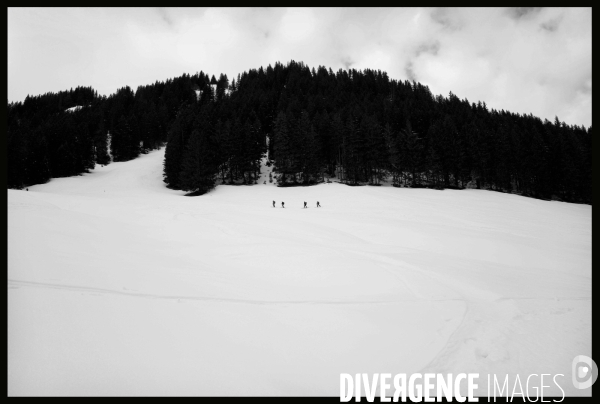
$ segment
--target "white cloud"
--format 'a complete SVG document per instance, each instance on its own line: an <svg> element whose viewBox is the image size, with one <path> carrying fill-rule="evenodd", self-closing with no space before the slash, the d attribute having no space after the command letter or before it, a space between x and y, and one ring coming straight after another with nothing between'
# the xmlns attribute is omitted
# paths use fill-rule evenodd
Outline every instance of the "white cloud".
<svg viewBox="0 0 600 404"><path fill-rule="evenodd" d="M202 70L210 74L226 73L231 79L244 70L291 60L302 61L312 67L323 65L336 71L340 68L368 68L386 70L391 78L403 80L414 78L430 86L433 93L447 95L449 91L472 102L485 101L489 107L554 119L555 115L569 123L591 125L591 8L531 9L408 9L400 8L334 9L252 9L118 9L50 8L40 9L8 8L8 100L22 100L26 95L61 90L81 85L91 85L101 93L109 94L125 84L132 87Z"/></svg>
<svg viewBox="0 0 600 404"><path fill-rule="evenodd" d="M287 10L281 19L280 28L281 35L287 40L293 42L305 40L310 38L315 29L316 21L313 11L309 9L292 8Z"/></svg>

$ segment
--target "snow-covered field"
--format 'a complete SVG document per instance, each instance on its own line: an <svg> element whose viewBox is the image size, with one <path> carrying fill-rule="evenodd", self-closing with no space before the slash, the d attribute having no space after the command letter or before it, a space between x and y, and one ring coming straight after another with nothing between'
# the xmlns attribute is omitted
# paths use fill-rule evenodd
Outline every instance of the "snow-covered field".
<svg viewBox="0 0 600 404"><path fill-rule="evenodd" d="M183 192L166 189L162 180L163 149L128 162L99 167L85 176L59 179L21 191L8 190L8 395L340 395L340 373L480 373L479 395L487 395L486 374L510 375L510 388L518 374L524 384L529 373L565 374L558 378L566 395L590 394L590 390L576 390L571 383L571 362L576 355L591 355L591 206L545 201L482 190L444 191L382 187L351 187L336 183L283 189L264 182L268 174L255 186L221 186L202 197L183 197ZM563 395L550 378L544 395Z"/></svg>

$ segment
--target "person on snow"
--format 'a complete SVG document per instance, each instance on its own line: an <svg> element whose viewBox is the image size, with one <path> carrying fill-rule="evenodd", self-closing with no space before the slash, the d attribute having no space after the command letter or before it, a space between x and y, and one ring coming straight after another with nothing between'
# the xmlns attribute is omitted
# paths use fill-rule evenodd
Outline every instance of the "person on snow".
<svg viewBox="0 0 600 404"><path fill-rule="evenodd" d="M276 203L274 200L273 202L273 206L274 208Z"/></svg>
<svg viewBox="0 0 600 404"><path fill-rule="evenodd" d="M304 202L304 208L307 208L307 202Z"/></svg>
<svg viewBox="0 0 600 404"><path fill-rule="evenodd" d="M321 207L319 203L319 201L317 201L317 207Z"/></svg>
<svg viewBox="0 0 600 404"><path fill-rule="evenodd" d="M284 202L282 200L282 208L284 208Z"/></svg>

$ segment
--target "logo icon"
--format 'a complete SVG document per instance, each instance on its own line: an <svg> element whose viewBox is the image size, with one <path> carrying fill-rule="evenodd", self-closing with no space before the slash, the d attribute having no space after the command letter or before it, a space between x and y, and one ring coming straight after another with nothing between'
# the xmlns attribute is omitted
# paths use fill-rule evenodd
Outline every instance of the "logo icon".
<svg viewBox="0 0 600 404"><path fill-rule="evenodd" d="M573 359L572 366L572 381L575 388L580 389L586 389L592 386L596 380L598 375L598 371L597 367L595 363L590 357L583 355L578 355Z"/></svg>

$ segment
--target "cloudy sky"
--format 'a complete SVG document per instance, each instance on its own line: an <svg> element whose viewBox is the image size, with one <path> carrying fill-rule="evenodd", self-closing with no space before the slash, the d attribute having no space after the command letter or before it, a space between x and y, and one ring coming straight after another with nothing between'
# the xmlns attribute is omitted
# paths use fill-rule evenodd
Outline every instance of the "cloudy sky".
<svg viewBox="0 0 600 404"><path fill-rule="evenodd" d="M447 95L451 91L462 99L466 97L470 102L485 101L489 107L534 115L553 120L555 116L570 124L591 126L591 8L443 9L404 8L370 9L331 8L271 9L255 8L247 9L53 8L8 8L8 101L22 101L27 94L36 95L51 91L56 92L80 85L91 86L105 96L128 84L133 90L138 86L201 70L211 75L227 74L230 79L249 69L290 60L301 61L311 67L325 66L334 69L380 69L396 80L415 80L429 86L433 93Z"/></svg>

